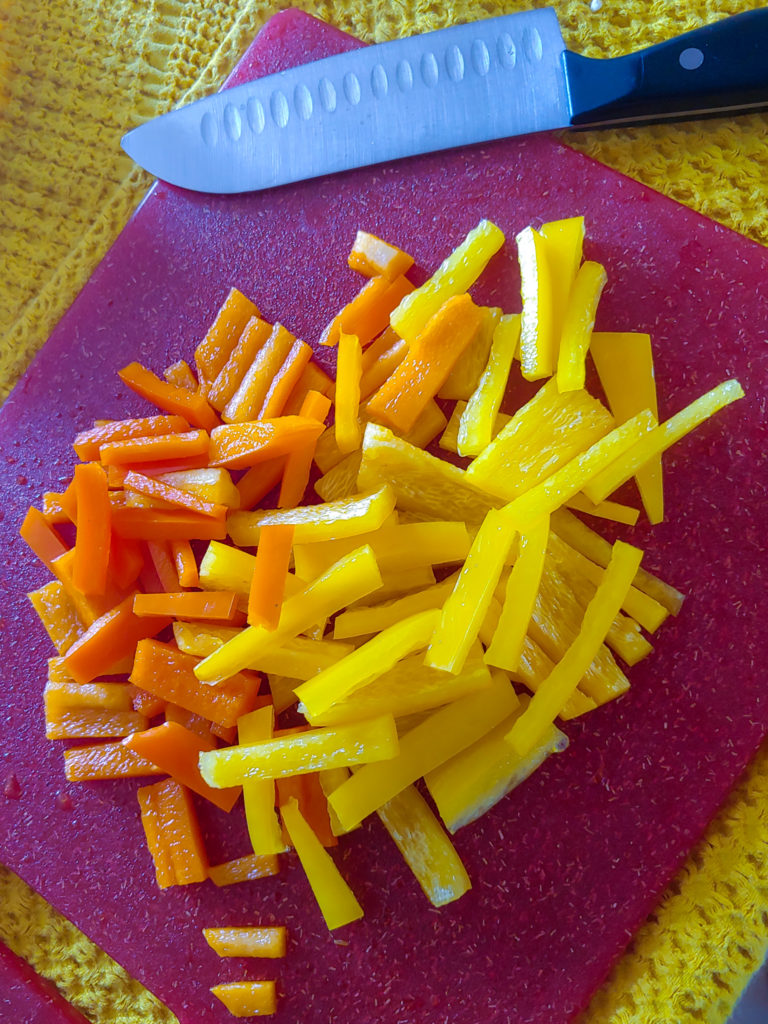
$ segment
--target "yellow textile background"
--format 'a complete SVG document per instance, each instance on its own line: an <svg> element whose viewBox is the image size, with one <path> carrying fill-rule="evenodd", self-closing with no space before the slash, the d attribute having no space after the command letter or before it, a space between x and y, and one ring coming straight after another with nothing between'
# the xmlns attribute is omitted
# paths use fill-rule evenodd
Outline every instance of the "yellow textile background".
<svg viewBox="0 0 768 1024"><path fill-rule="evenodd" d="M216 89L259 28L280 6L261 0L0 0L0 340L0 399L5 396L88 277L150 183L117 146L123 131L179 102ZM768 749L763 750L587 1012L585 1024L683 1024L688 1021L722 1022L768 945L768 883L762 878L768 843ZM768 119L756 115L735 120L584 134L568 140L573 146L768 245ZM0 937L50 979L93 1021L150 1024L174 1020L170 1014L8 872L0 869ZM737 0L604 0L598 12L584 0L555 0L568 47L592 56L613 56L759 4ZM440 5L429 0L299 0L300 7L370 42L533 6L520 0L455 0Z"/></svg>

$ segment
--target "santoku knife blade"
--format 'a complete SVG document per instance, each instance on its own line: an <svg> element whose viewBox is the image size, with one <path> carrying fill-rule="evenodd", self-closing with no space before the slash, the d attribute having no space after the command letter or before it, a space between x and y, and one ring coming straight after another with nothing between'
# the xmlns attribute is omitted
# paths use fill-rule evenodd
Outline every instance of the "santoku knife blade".
<svg viewBox="0 0 768 1024"><path fill-rule="evenodd" d="M252 191L409 156L538 131L703 116L717 112L744 112L768 107L768 8L745 12L636 53L613 59L590 59L566 50L554 10L547 8L469 23L347 52L237 86L155 118L125 135L121 145L138 164L170 183L199 192L228 193Z"/></svg>

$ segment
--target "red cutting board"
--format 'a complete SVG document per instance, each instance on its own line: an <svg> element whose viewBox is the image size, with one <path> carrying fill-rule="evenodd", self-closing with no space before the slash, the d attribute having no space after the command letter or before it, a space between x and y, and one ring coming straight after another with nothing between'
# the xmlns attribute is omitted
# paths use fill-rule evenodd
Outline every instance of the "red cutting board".
<svg viewBox="0 0 768 1024"><path fill-rule="evenodd" d="M54 986L38 975L29 964L0 942L0 1024L88 1024L85 1018L61 996Z"/></svg>
<svg viewBox="0 0 768 1024"><path fill-rule="evenodd" d="M217 981L277 976L282 997L277 1021L450 1024L561 1024L583 1008L703 831L768 730L767 646L758 609L764 594L766 503L765 383L768 379L768 255L764 249L544 136L433 155L243 197L209 197L157 185L122 233L1 412L4 546L0 779L16 774L22 795L0 801L0 857L170 1006L184 1024L229 1020L208 991ZM739 376L749 396L686 439L666 457L668 521L626 533L647 550L646 565L690 595L680 616L662 627L655 654L632 670L629 695L567 727L572 745L455 842L475 885L470 895L440 911L431 909L377 821L369 822L340 846L335 857L364 905L366 919L330 936L293 858L277 878L216 890L211 883L159 892L140 831L135 783L67 785L59 744L44 741L41 693L50 648L23 595L46 580L16 536L25 508L72 473L71 436L96 418L136 414L143 405L120 386L114 371L135 358L157 369L191 354L231 284L253 297L264 313L313 343L332 315L360 286L343 261L358 227L377 233L412 251L424 275L484 216L498 222L510 241L488 270L476 297L512 310L520 307L513 235L525 225L581 213L588 224L587 256L604 262L610 277L597 328L650 332L654 339L661 411L664 416L727 377ZM291 10L273 18L244 57L236 81L356 46L355 40ZM286 923L292 939L285 962L219 961L200 938L203 925ZM247 852L240 807L230 815L206 813L206 833L212 862ZM72 796L69 810L56 801L62 790Z"/></svg>

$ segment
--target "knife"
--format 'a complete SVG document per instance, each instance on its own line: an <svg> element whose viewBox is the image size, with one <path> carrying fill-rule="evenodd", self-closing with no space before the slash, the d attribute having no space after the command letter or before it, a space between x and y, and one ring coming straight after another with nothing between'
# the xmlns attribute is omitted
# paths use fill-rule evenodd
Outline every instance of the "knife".
<svg viewBox="0 0 768 1024"><path fill-rule="evenodd" d="M409 156L514 136L563 128L594 127L752 111L768 107L768 7L745 12L629 55L608 59L591 58L566 50L554 9L544 8L452 27L348 52L255 80L186 105L143 124L122 137L123 149L141 166L166 182L196 191L226 194L252 191Z"/></svg>

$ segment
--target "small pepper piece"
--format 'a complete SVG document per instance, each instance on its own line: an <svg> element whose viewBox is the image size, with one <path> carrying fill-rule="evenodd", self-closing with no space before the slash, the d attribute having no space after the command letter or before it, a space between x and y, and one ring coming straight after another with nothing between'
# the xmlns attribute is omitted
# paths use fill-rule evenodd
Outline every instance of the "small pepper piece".
<svg viewBox="0 0 768 1024"><path fill-rule="evenodd" d="M139 789L137 794L141 813L141 818L150 852L155 865L156 879L160 888L203 881L208 877L208 863L200 829L189 791L171 778Z"/></svg>
<svg viewBox="0 0 768 1024"><path fill-rule="evenodd" d="M202 341L197 346L194 356L195 362L200 378L213 381L221 370L239 339L246 325L251 318L258 317L259 312L255 304L234 287L229 292Z"/></svg>
<svg viewBox="0 0 768 1024"><path fill-rule="evenodd" d="M350 268L368 277L382 275L391 281L408 271L414 263L414 258L395 246L368 232L358 230L347 261Z"/></svg>
<svg viewBox="0 0 768 1024"><path fill-rule="evenodd" d="M283 926L243 926L239 927L213 927L203 928L203 936L210 947L221 957L238 957L281 958L285 956L287 941L287 929Z"/></svg>
<svg viewBox="0 0 768 1024"><path fill-rule="evenodd" d="M586 609L580 631L573 643L547 679L539 687L530 704L506 735L506 740L520 756L527 756L543 738L565 702L575 689L600 647L623 602L627 591L639 567L642 556L641 550L618 540L614 545L612 557L592 600Z"/></svg>
<svg viewBox="0 0 768 1024"><path fill-rule="evenodd" d="M322 433L325 426L314 420L298 416L285 416L274 419L249 422L228 423L213 430L210 441L209 461L212 466L225 466L236 469L245 468L286 455L303 447Z"/></svg>
<svg viewBox="0 0 768 1024"><path fill-rule="evenodd" d="M180 587L197 587L199 583L199 577L197 565L193 550L188 540L183 539L170 542L171 552Z"/></svg>
<svg viewBox="0 0 768 1024"><path fill-rule="evenodd" d="M124 480L124 487L127 491L131 490L177 507L181 508L218 519L223 519L228 511L226 505L204 500L195 494L157 478L150 477L130 470L126 474Z"/></svg>
<svg viewBox="0 0 768 1024"><path fill-rule="evenodd" d="M510 371L520 335L520 315L502 316L493 336L488 362L461 416L457 439L457 452L464 456L475 456L480 454L491 442L502 400L506 390Z"/></svg>
<svg viewBox="0 0 768 1024"><path fill-rule="evenodd" d="M530 225L516 236L521 282L522 312L520 346L521 371L524 378L531 381L550 376L556 371L559 338L555 335L552 271L548 256L546 240Z"/></svg>
<svg viewBox="0 0 768 1024"><path fill-rule="evenodd" d="M196 391L198 387L198 382L189 364L184 360L179 360L168 366L163 372L164 379L169 383L177 387L181 387L192 392Z"/></svg>
<svg viewBox="0 0 768 1024"><path fill-rule="evenodd" d="M209 867L209 877L217 887L221 887L246 881L272 876L279 873L280 867L278 857L274 855L263 856L255 854L250 854L245 856Z"/></svg>
<svg viewBox="0 0 768 1024"><path fill-rule="evenodd" d="M32 505L27 512L19 532L22 538L42 563L53 572L53 561L68 551L67 546L57 532L47 521L42 512Z"/></svg>
<svg viewBox="0 0 768 1024"><path fill-rule="evenodd" d="M264 526L260 532L259 539L250 586L248 605L248 623L252 626L261 625L270 630L276 629L279 623L292 551L294 526L290 524Z"/></svg>
<svg viewBox="0 0 768 1024"><path fill-rule="evenodd" d="M275 784L273 780L253 779L245 779L242 784L243 797L247 828L254 853L261 855L273 855L286 851L275 806L276 802ZM237 726L237 738L239 744L245 746L273 738L275 709L270 705L255 710L239 718Z"/></svg>
<svg viewBox="0 0 768 1024"><path fill-rule="evenodd" d="M103 445L128 439L188 432L190 428L188 421L182 416L174 415L158 415L150 417L127 419L108 422L77 434L73 445L76 455L83 461L91 461L100 459L100 450Z"/></svg>
<svg viewBox="0 0 768 1024"><path fill-rule="evenodd" d="M41 588L27 595L51 640L59 654L66 654L78 638L85 630L78 616L74 605L67 595L63 585L57 580L53 580Z"/></svg>
<svg viewBox="0 0 768 1024"><path fill-rule="evenodd" d="M600 264L593 261L585 261L579 269L573 284L565 311L559 348L557 370L557 385L561 392L584 388L586 373L586 356L594 326L598 303L607 280L605 268Z"/></svg>
<svg viewBox="0 0 768 1024"><path fill-rule="evenodd" d="M163 593L143 593L134 595L133 613L139 617L165 616L196 621L229 622L233 621L237 614L238 596L235 592L217 591L196 592L189 591Z"/></svg>
<svg viewBox="0 0 768 1024"><path fill-rule="evenodd" d="M333 346L337 344L341 332L355 334L364 347L386 328L391 313L405 297L413 291L413 285L401 274L392 281L382 276L372 277L359 292L332 320L323 333L319 343L324 346Z"/></svg>
<svg viewBox="0 0 768 1024"><path fill-rule="evenodd" d="M270 979L265 981L245 981L224 983L213 986L210 990L225 1006L234 1017L250 1017L276 1014L277 1010L277 1004L276 983Z"/></svg>
<svg viewBox="0 0 768 1024"><path fill-rule="evenodd" d="M562 325L571 290L582 260L585 231L584 217L580 216L551 222L543 223L540 233L545 244L550 273L553 301L553 327L555 338L560 339L562 332Z"/></svg>
<svg viewBox="0 0 768 1024"><path fill-rule="evenodd" d="M340 331L338 347L335 401L335 424L336 442L341 453L348 454L360 448L361 430L358 418L361 392L362 352L359 337Z"/></svg>
<svg viewBox="0 0 768 1024"><path fill-rule="evenodd" d="M73 747L64 751L65 776L68 781L88 781L149 776L161 773L153 763L140 757L124 746L122 741L109 742Z"/></svg>
<svg viewBox="0 0 768 1024"><path fill-rule="evenodd" d="M163 410L175 415L183 416L190 425L210 432L219 422L218 417L200 391L191 392L182 387L177 387L162 380L138 362L134 362L117 372L120 379L134 391Z"/></svg>
<svg viewBox="0 0 768 1024"><path fill-rule="evenodd" d="M281 809L281 814L292 844L299 858L329 930L333 930L363 917L363 910L347 883L343 878L330 855L323 847L311 828L303 819L296 800L291 799Z"/></svg>

